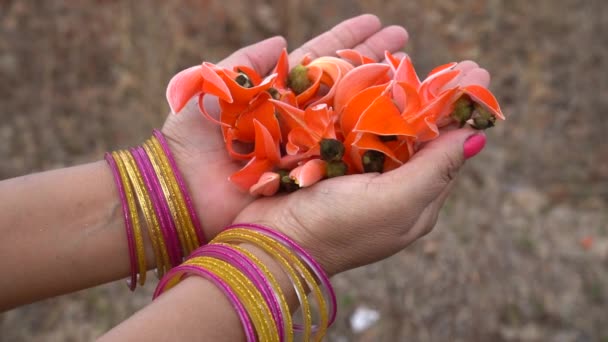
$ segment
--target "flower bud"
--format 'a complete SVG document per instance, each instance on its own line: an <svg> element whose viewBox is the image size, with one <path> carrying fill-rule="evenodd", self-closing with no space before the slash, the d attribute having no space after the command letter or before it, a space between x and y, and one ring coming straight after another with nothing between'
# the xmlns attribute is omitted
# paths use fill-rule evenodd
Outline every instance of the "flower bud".
<svg viewBox="0 0 608 342"><path fill-rule="evenodd" d="M253 87L253 84L250 79L245 73L241 72L240 71L238 75L235 79L236 83L245 88L249 88Z"/></svg>
<svg viewBox="0 0 608 342"><path fill-rule="evenodd" d="M327 163L326 172L328 178L334 178L332 177L342 176L346 174L348 170L348 167L346 163L341 160L337 160L339 161L330 161Z"/></svg>
<svg viewBox="0 0 608 342"><path fill-rule="evenodd" d="M384 154L378 151L373 150L369 150L364 153L362 157L362 161L364 172L379 172L379 173L383 172L385 158Z"/></svg>
<svg viewBox="0 0 608 342"><path fill-rule="evenodd" d="M454 109L451 116L454 120L458 122L460 127L463 127L465 124L471 117L473 113L473 103L469 97L464 95L458 99L455 104Z"/></svg>
<svg viewBox="0 0 608 342"><path fill-rule="evenodd" d="M290 72L288 76L288 86L293 90L296 95L300 94L310 87L311 83L308 77L308 68L300 64L293 68Z"/></svg>
<svg viewBox="0 0 608 342"><path fill-rule="evenodd" d="M275 88L270 88L269 87L268 92L274 100L280 100L281 95L280 95L279 91Z"/></svg>
<svg viewBox="0 0 608 342"><path fill-rule="evenodd" d="M320 143L320 150L321 158L326 161L338 161L342 159L344 155L345 151L345 147L344 147L343 143L335 139L322 139Z"/></svg>
<svg viewBox="0 0 608 342"><path fill-rule="evenodd" d="M475 110L472 116L473 123L472 126L474 128L483 130L494 126L496 121L496 117L482 106L478 104L475 104Z"/></svg>
<svg viewBox="0 0 608 342"><path fill-rule="evenodd" d="M289 192L287 193L293 192L299 189L299 185L295 183L295 180L290 177L290 171L286 170L280 170L276 172L280 175L280 191L285 192Z"/></svg>

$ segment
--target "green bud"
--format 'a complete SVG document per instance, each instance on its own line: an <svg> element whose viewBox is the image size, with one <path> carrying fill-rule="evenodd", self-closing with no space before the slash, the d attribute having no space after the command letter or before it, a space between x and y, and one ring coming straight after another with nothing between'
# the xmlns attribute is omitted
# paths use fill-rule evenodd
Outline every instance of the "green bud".
<svg viewBox="0 0 608 342"><path fill-rule="evenodd" d="M342 176L346 174L348 170L348 167L345 162L344 162L340 160L336 161L329 161L327 164L327 177L330 178L336 177L338 176Z"/></svg>
<svg viewBox="0 0 608 342"><path fill-rule="evenodd" d="M293 192L299 189L299 185L294 182L296 181L292 179L289 175L289 171L285 170L280 170L276 172L280 175L280 190L284 192L289 192L287 193Z"/></svg>
<svg viewBox="0 0 608 342"><path fill-rule="evenodd" d="M476 129L480 129L483 130L494 126L496 121L496 117L482 106L478 104L474 105L475 110L473 113L472 118L473 122L472 127Z"/></svg>
<svg viewBox="0 0 608 342"><path fill-rule="evenodd" d="M293 68L290 72L288 76L288 85L296 94L300 94L310 87L311 83L307 76L308 68L300 64Z"/></svg>
<svg viewBox="0 0 608 342"><path fill-rule="evenodd" d="M239 85L245 88L249 88L253 87L253 84L250 79L245 73L241 72L239 72L239 73L235 80Z"/></svg>
<svg viewBox="0 0 608 342"><path fill-rule="evenodd" d="M320 148L321 158L326 161L338 161L342 159L344 155L345 149L343 143L335 139L322 139L320 143Z"/></svg>
<svg viewBox="0 0 608 342"><path fill-rule="evenodd" d="M385 158L384 154L378 151L373 150L369 150L364 153L362 157L362 161L364 172L379 172L379 173L383 172Z"/></svg>
<svg viewBox="0 0 608 342"><path fill-rule="evenodd" d="M279 91L275 88L269 88L268 91L271 96L274 100L278 100L280 99L280 95Z"/></svg>
<svg viewBox="0 0 608 342"><path fill-rule="evenodd" d="M473 108L473 103L469 97L464 95L458 99L455 104L454 109L451 115L453 119L459 123L460 127L463 127L468 120L471 119L473 112L474 106Z"/></svg>

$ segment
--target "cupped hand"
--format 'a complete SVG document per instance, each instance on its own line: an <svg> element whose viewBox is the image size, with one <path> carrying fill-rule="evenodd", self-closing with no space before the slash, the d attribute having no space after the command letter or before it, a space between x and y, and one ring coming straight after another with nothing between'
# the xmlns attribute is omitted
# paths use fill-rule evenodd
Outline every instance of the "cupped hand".
<svg viewBox="0 0 608 342"><path fill-rule="evenodd" d="M435 224L440 210L454 183L454 178L466 159L480 151L485 143L485 135L468 128L447 131L438 138L428 143L409 161L397 169L382 174L370 173L345 176L324 180L312 186L287 195L260 199L252 203L241 212L234 222L251 222L267 225L283 232L297 241L315 257L330 275L383 259L399 251L430 231Z"/></svg>
<svg viewBox="0 0 608 342"><path fill-rule="evenodd" d="M240 191L228 181L228 177L243 166L242 162L233 161L226 151L220 128L201 116L195 98L177 115L170 114L162 129L188 186L208 240L216 235L223 227L232 222L238 213L255 199L249 194ZM405 44L408 37L404 28L397 26L389 26L383 28L378 18L372 15L363 15L345 21L301 46L289 55L291 66L297 64L304 55L308 54L312 57L335 55L336 50L345 49L355 49L363 54L381 60L385 50L393 52L400 50ZM261 75L269 74L287 43L283 37L274 37L241 49L219 63L220 67L230 67L242 65L252 67ZM207 108L213 114L218 115L219 109L217 103L210 103Z"/></svg>

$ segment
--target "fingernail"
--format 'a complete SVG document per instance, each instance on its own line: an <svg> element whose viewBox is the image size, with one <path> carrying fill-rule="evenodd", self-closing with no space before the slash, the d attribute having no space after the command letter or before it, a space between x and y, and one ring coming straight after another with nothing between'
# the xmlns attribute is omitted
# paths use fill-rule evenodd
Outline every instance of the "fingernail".
<svg viewBox="0 0 608 342"><path fill-rule="evenodd" d="M484 147L486 143L486 138L485 134L478 133L468 137L463 146L464 154L465 159L469 159L473 157L479 153Z"/></svg>

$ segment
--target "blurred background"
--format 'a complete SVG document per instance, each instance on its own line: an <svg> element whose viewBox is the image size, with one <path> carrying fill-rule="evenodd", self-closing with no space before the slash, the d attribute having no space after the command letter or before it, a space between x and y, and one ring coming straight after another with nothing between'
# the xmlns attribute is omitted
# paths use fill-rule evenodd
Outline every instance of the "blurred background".
<svg viewBox="0 0 608 342"><path fill-rule="evenodd" d="M238 48L278 33L286 36L292 49L344 19L367 11L378 15L385 24L403 24L411 34L407 50L420 70L426 74L433 66L455 60L474 59L493 73L492 87L509 119L488 132L490 142L481 155L467 163L434 231L403 252L383 262L334 277L340 304L338 321L327 340L340 341L608 341L608 117L608 7L604 0L439 0L417 1L392 0L326 1L322 0L76 1L1 1L0 9L0 179L101 159L104 151L139 144L163 121L169 111L164 96L165 86L173 73L204 60L217 61ZM132 294L122 281L16 309L0 315L0 341L81 341L95 338L148 303L155 285L152 281ZM368 313L365 327L353 326L351 320L363 313Z"/></svg>

